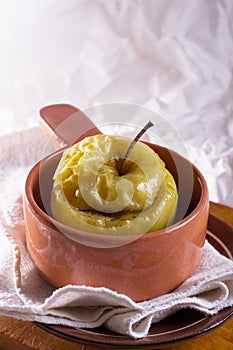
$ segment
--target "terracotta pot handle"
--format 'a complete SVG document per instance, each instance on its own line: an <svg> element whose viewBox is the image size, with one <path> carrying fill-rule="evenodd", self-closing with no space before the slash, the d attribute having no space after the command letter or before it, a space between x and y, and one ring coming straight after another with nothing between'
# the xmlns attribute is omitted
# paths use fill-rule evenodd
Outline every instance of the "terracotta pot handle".
<svg viewBox="0 0 233 350"><path fill-rule="evenodd" d="M91 120L81 111L78 108L68 104L56 104L43 107L39 112L39 124L42 129L48 137L53 138L53 141L56 143L57 147L70 146L75 143L82 139L86 136L92 136L90 135L100 134L101 132Z"/></svg>

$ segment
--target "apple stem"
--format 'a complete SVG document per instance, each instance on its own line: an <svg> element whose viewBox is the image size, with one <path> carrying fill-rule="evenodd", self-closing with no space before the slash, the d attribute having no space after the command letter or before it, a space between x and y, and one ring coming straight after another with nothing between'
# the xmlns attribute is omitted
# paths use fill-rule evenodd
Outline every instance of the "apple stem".
<svg viewBox="0 0 233 350"><path fill-rule="evenodd" d="M148 121L148 122L140 131L135 137L132 141L122 161L118 170L119 175L121 176L123 174L123 170L125 162L136 143L141 137L150 127L154 126L154 124L150 121Z"/></svg>

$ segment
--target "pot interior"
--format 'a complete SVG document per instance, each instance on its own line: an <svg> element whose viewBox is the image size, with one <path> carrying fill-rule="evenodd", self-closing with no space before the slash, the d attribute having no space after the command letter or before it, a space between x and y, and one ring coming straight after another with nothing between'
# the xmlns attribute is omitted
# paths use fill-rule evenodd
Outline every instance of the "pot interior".
<svg viewBox="0 0 233 350"><path fill-rule="evenodd" d="M198 170L189 161L178 154L164 147L153 144L147 143L160 157L165 163L167 168L172 174L175 179L178 191L178 202L176 214L173 223L174 224L186 217L196 208L202 197L203 191L202 179ZM32 188L35 201L40 208L42 210L51 217L50 204L50 195L53 184L53 176L63 153L64 149L62 149L47 157L40 161L34 169L35 174L32 180Z"/></svg>

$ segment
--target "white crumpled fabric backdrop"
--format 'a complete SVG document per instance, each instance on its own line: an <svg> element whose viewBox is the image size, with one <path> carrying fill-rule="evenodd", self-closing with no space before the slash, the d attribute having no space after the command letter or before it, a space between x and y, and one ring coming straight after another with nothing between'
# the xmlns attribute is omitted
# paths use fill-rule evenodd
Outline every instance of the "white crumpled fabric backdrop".
<svg viewBox="0 0 233 350"><path fill-rule="evenodd" d="M177 130L186 143L191 158L204 174L210 188L210 199L233 206L232 186L233 182L233 94L233 0L71 0L20 0L0 1L0 45L1 49L0 62L0 134L8 133L20 128L36 125L38 111L42 106L53 103L68 102L83 109L96 104L114 102L124 102L133 103L148 107L165 117Z"/></svg>

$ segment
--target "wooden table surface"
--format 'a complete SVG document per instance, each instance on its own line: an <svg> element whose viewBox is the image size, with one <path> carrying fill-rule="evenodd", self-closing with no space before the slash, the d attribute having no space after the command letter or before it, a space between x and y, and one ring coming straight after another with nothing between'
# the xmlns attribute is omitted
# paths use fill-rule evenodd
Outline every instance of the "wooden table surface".
<svg viewBox="0 0 233 350"><path fill-rule="evenodd" d="M69 341L55 336L41 329L32 323L18 320L12 318L0 316L0 350L57 350L91 350L110 349L110 347L84 345ZM217 349L228 350L233 350L233 316L230 319L215 329L206 333L205 334L190 340L178 343L169 347L163 347L163 349L178 350L213 350ZM210 212L211 213L227 222L233 226L233 208L214 203L211 203Z"/></svg>

